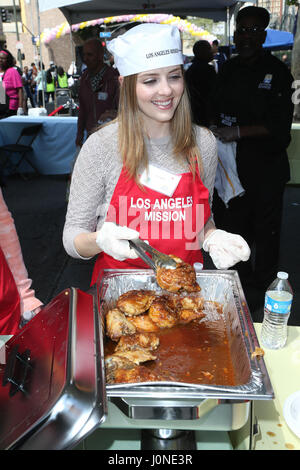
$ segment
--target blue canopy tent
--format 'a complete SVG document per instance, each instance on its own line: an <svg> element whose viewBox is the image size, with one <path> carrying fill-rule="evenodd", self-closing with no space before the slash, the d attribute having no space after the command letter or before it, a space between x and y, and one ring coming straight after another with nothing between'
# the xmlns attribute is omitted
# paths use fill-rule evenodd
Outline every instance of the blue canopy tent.
<svg viewBox="0 0 300 470"><path fill-rule="evenodd" d="M272 51L285 50L292 49L294 41L294 37L292 33L284 31L271 29L267 28L267 35L265 43L263 45L264 49ZM233 43L230 48L233 53L235 50L235 46ZM232 44L233 42L233 38L231 38Z"/></svg>
<svg viewBox="0 0 300 470"><path fill-rule="evenodd" d="M292 33L284 31L271 29L267 29L267 35L266 40L263 46L265 49L274 50L282 50L291 49L293 46L294 41L294 37Z"/></svg>

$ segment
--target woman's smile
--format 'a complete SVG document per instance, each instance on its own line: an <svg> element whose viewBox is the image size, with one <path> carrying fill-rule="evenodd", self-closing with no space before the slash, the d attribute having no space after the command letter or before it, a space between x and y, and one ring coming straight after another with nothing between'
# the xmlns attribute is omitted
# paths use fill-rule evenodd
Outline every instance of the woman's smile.
<svg viewBox="0 0 300 470"><path fill-rule="evenodd" d="M165 101L161 101L155 100L151 102L160 109L170 109L172 106L173 101L174 100L170 99Z"/></svg>

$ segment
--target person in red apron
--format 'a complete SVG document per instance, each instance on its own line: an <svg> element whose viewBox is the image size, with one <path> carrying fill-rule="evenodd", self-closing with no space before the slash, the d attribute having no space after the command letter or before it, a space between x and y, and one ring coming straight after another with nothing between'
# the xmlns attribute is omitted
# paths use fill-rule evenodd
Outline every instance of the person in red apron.
<svg viewBox="0 0 300 470"><path fill-rule="evenodd" d="M190 264L203 263L201 246L210 254L217 268L227 269L238 261L249 259L250 251L248 245L240 236L217 230L212 219L208 190L203 181L203 176L211 171L214 183L217 155L215 150L210 161L202 157L191 121L191 113L182 70L183 61L179 31L175 26L155 24L144 24L135 27L107 44L120 74L120 101L117 121L118 145L122 159L122 166L111 197L103 224L94 231L90 230L91 220L84 226L83 221L87 213L91 212L89 204L94 204L93 189L95 181L88 187L87 178L91 165L89 161L81 172L86 156L83 152L92 146L97 137L91 136L79 156L73 173L67 218L64 230L64 245L69 254L74 254L68 243L72 215L77 207L81 208L74 236L74 248L79 257L86 258L98 255L94 268L91 285L96 282L102 269L146 268L145 264L130 247L128 240L139 238L146 240L155 248L162 252L175 255ZM165 138L172 136L173 149L166 164L154 165L147 157L143 144L146 139ZM181 158L184 171L175 173L169 169ZM215 148L215 143L208 130L202 131ZM92 149L96 164L98 165L96 150ZM103 127L98 134L103 136L106 131ZM102 185L110 186L104 179ZM99 192L96 186L95 195Z"/></svg>
<svg viewBox="0 0 300 470"><path fill-rule="evenodd" d="M9 211L0 188L0 245L2 257L2 262L1 267L2 271L1 278L1 295L0 300L1 304L0 311L0 322L4 323L8 322L8 325L14 324L17 316L14 306L20 310L21 318L23 324L30 319L41 310L42 303L35 295L35 291L31 288L32 280L28 277L28 273L24 263L20 242L12 215ZM8 320L12 315L12 321Z"/></svg>
<svg viewBox="0 0 300 470"><path fill-rule="evenodd" d="M7 262L4 254L0 246L0 335L14 335L18 330L21 317L20 298L16 283L7 263Z"/></svg>

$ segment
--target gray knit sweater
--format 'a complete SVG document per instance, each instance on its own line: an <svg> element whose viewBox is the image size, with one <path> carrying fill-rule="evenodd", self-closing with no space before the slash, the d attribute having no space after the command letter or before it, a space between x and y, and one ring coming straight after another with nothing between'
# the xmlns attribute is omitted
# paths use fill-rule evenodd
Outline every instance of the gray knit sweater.
<svg viewBox="0 0 300 470"><path fill-rule="evenodd" d="M82 258L77 252L74 246L74 239L80 233L93 232L100 229L105 219L110 202L122 169L122 162L118 147L118 122L113 123L101 129L90 136L83 146L77 159L72 176L69 201L63 235L63 242L65 249L69 255L75 258ZM195 126L196 137L202 158L204 171L203 182L209 191L211 205L213 193L217 162L217 146L215 138L209 130ZM172 147L169 138L146 140L149 163L153 164L173 173L177 174L189 171L187 162L177 161L172 155Z"/></svg>

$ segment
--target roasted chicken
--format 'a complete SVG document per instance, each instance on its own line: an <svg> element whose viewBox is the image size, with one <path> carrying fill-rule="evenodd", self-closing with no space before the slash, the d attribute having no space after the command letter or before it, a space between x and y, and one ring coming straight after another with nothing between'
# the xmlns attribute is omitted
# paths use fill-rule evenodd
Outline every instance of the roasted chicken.
<svg viewBox="0 0 300 470"><path fill-rule="evenodd" d="M106 334L114 341L118 340L121 336L126 335L130 335L135 334L136 330L135 326L131 323L121 311L116 308L109 311L106 316Z"/></svg>
<svg viewBox="0 0 300 470"><path fill-rule="evenodd" d="M131 315L120 311L118 307L109 311L106 317L106 330L107 334L113 341L117 341L122 337L129 335L133 335L138 332L153 333L157 332L162 328L170 328L179 323L186 323L204 317L203 311L204 302L203 298L196 294L182 295L160 295L154 296L147 291L140 291L144 293L140 297L142 303L146 304L146 300L142 300L144 294L150 306L147 313ZM139 298L135 291L129 291L127 298L124 293L118 300L117 305L121 305L119 301L122 296L123 308L130 310L132 297Z"/></svg>
<svg viewBox="0 0 300 470"><path fill-rule="evenodd" d="M159 331L159 325L155 324L151 319L148 314L144 314L136 316L128 317L128 320L134 327L138 332L146 332L150 333L151 332L155 332Z"/></svg>
<svg viewBox="0 0 300 470"><path fill-rule="evenodd" d="M175 269L167 269L163 267L157 267L156 275L156 279L158 284L161 288L173 293L176 293L184 290L188 292L200 292L200 287L196 281L196 274L194 269L191 265L184 262L179 258L172 255L169 255L176 261L177 265Z"/></svg>
<svg viewBox="0 0 300 470"><path fill-rule="evenodd" d="M181 294L157 294L150 290L131 290L121 295L116 302L116 308L109 310L106 317L106 333L113 341L118 342L113 351L105 358L106 375L107 383L127 383L172 380L172 378L159 376L142 364L149 361L155 361L157 357L154 352L158 348L160 343L158 334L160 330L202 319L205 315L202 310L204 305L203 298L197 293ZM200 290L199 285L193 287L196 291Z"/></svg>
<svg viewBox="0 0 300 470"><path fill-rule="evenodd" d="M116 353L117 358L121 358L138 365L141 363L152 360L154 360L157 358L151 352L145 349L139 348L141 349L131 350L121 350ZM116 355L114 354L111 356L113 357Z"/></svg>
<svg viewBox="0 0 300 470"><path fill-rule="evenodd" d="M203 310L204 306L204 298L199 296L199 294L190 294L188 295L175 296L174 300L177 304L178 307L178 303L182 309L192 309Z"/></svg>
<svg viewBox="0 0 300 470"><path fill-rule="evenodd" d="M152 351L158 348L159 344L159 339L157 335L153 333L138 333L128 336L122 336L119 341L116 347L114 352L129 350L133 350L142 349Z"/></svg>
<svg viewBox="0 0 300 470"><path fill-rule="evenodd" d="M106 356L105 361L106 381L109 383L115 383L116 373L119 370L127 370L132 369L137 366L136 365L135 363L131 361L126 358L113 354L113 355Z"/></svg>
<svg viewBox="0 0 300 470"><path fill-rule="evenodd" d="M149 317L152 321L154 323L160 328L170 328L176 325L178 321L178 311L169 296L165 295L157 296L153 301L149 309Z"/></svg>
<svg viewBox="0 0 300 470"><path fill-rule="evenodd" d="M105 360L106 376L108 383L112 383L129 382L128 371L134 369L141 363L157 359L150 351L158 348L159 340L156 335L138 334L131 336L125 336L121 338L112 355L107 356ZM134 377L137 382L137 373L131 372L130 371L129 376ZM141 375L142 368L138 374ZM149 378L149 374L144 371L147 375Z"/></svg>
<svg viewBox="0 0 300 470"><path fill-rule="evenodd" d="M146 290L140 289L142 290L132 290L125 293L120 296L117 302L117 308L126 314L126 315L131 316L139 315L147 311L155 297L155 292L151 290Z"/></svg>
<svg viewBox="0 0 300 470"><path fill-rule="evenodd" d="M178 323L183 324L189 323L194 320L200 320L206 316L203 312L204 311L193 309L181 309L179 312L179 316Z"/></svg>

